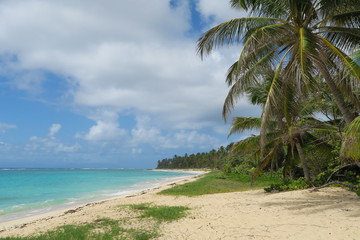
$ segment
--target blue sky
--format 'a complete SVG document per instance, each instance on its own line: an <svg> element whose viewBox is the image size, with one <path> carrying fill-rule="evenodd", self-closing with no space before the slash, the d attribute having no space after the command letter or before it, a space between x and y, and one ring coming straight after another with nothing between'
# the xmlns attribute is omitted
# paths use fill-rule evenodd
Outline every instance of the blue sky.
<svg viewBox="0 0 360 240"><path fill-rule="evenodd" d="M245 137L247 134L227 139L229 128L221 118L222 105L228 89L224 81L227 69L237 58L241 48L237 46L216 51L203 61L196 54L196 40L206 30L218 23L244 14L229 7L228 1L210 0L151 0L121 0L86 1L76 0L50 1L43 0L2 0L0 7L0 167L120 167L151 168L156 166L157 160L187 153L205 152ZM245 116L260 116L259 109L248 104L245 98L238 102L235 114Z"/></svg>

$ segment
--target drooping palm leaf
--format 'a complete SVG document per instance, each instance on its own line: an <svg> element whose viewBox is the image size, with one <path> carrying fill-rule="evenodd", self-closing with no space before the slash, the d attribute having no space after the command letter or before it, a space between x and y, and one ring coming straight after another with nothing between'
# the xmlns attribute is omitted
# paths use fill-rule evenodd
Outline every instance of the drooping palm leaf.
<svg viewBox="0 0 360 240"><path fill-rule="evenodd" d="M280 73L282 64L285 58L292 48L290 48L284 55L279 64L272 81L271 84L267 98L266 103L265 103L262 115L262 120L260 132L260 147L263 148L265 143L265 135L267 128L268 120L270 119L271 113L271 106L276 104L276 103L275 99L282 94L279 87L281 84L280 78L278 76Z"/></svg>
<svg viewBox="0 0 360 240"><path fill-rule="evenodd" d="M351 158L357 161L360 161L360 116L356 118L355 118L353 122L348 126L347 127L345 133L345 139L342 146L342 156L344 157Z"/></svg>
<svg viewBox="0 0 360 240"><path fill-rule="evenodd" d="M233 19L229 21L223 23L211 29L205 33L199 38L197 52L202 58L206 55L210 53L214 49L226 45L237 43L239 43L245 31L248 29L266 26L267 25L272 25L281 21L281 19L261 17L250 17L246 18L241 18Z"/></svg>

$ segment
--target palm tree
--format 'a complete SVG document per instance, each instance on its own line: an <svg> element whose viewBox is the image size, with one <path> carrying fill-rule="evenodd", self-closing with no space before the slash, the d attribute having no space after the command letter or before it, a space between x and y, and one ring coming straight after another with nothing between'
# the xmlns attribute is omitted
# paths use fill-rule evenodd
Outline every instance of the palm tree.
<svg viewBox="0 0 360 240"><path fill-rule="evenodd" d="M285 171L289 170L293 164L295 158L299 158L303 170L305 179L310 180L310 172L304 151L304 147L308 144L317 146L316 151L321 151L326 154L331 152L332 146L326 143L323 138L324 135L332 134L336 134L337 128L329 122L322 122L312 117L298 116L291 119L289 119L281 126L278 125L278 121L271 120L268 126L268 130L266 134L266 140L264 148L264 158L259 162L258 166L253 173L256 176L261 175L265 167L269 166L270 163L278 165L279 163L285 165ZM251 136L234 144L233 151L247 154L251 153L250 157L254 159L259 159L261 150L258 143L259 140L259 136ZM261 126L261 118L237 117L233 119L230 135L248 130L260 128Z"/></svg>
<svg viewBox="0 0 360 240"><path fill-rule="evenodd" d="M199 38L197 50L201 57L211 53L215 48L227 45L243 43L243 47L239 59L230 67L226 81L231 88L225 101L223 111L223 116L225 120L238 99L252 85L261 81L261 73L268 68L275 69L275 74L271 82L263 109L261 135L265 135L266 124L271 115L271 105L275 103L275 98L281 94L279 87L281 79L291 79L299 92L304 95L317 86L316 77L321 76L331 91L347 125L356 117L355 111L348 107L339 86L346 84L347 88L351 93L359 89L360 77L360 67L349 55L356 48L360 46L360 7L359 0L230 0L232 7L246 10L250 13L249 17L233 19L223 23L209 30ZM331 76L341 75L345 77L339 79ZM353 97L349 97L349 101L359 100ZM280 73L283 77L279 78Z"/></svg>
<svg viewBox="0 0 360 240"><path fill-rule="evenodd" d="M285 160L286 166L290 166L296 156L299 158L304 173L305 179L310 180L310 172L303 148L306 144L310 144L318 146L318 150L324 149L330 152L332 148L323 140L324 136L337 133L337 128L332 121L326 122L320 121L313 117L314 113L318 111L318 105L316 101L311 101L310 96L306 98L297 91L295 91L293 85L285 79L281 79L280 84L278 87L281 93L271 106L272 118L268 120L267 124L266 135L263 148L258 146L259 136L253 136L239 142L234 145L234 150L246 153L252 152L251 158L259 158L262 154L264 157L253 174L260 175L264 168L271 163L277 164ZM269 70L262 73L263 79L262 84L258 84L248 87L246 94L253 104L265 105L266 101L265 96L271 86L271 82L276 72ZM262 118L235 117L232 123L232 128L229 135L246 130L260 129L262 126ZM285 154L286 147L288 149Z"/></svg>

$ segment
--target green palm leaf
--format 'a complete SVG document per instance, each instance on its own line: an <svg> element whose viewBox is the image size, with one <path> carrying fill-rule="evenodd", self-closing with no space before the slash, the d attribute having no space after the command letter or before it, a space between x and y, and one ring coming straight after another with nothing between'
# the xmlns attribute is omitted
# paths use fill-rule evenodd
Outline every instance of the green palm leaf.
<svg viewBox="0 0 360 240"><path fill-rule="evenodd" d="M342 146L341 153L342 151L342 156L348 158L352 158L353 160L360 161L360 116L356 118L355 118L353 122L346 128L345 135L345 139Z"/></svg>
<svg viewBox="0 0 360 240"><path fill-rule="evenodd" d="M230 44L239 43L245 31L248 29L256 28L268 25L272 25L281 21L282 20L274 18L258 17L251 17L247 18L241 18L233 19L229 21L223 23L211 29L201 36L198 41L197 53L203 58L204 56L208 54L215 48Z"/></svg>

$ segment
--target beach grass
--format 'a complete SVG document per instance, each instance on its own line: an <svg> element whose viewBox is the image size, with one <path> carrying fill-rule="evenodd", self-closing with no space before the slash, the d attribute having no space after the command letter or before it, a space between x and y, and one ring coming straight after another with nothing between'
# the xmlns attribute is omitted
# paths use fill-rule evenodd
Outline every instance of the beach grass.
<svg viewBox="0 0 360 240"><path fill-rule="evenodd" d="M186 210L189 210L189 208L184 206L153 206L149 203L146 203L142 204L130 205L130 208L137 210L141 212L140 218L151 218L155 219L159 222L165 222L163 221L169 222L174 221L186 216Z"/></svg>
<svg viewBox="0 0 360 240"><path fill-rule="evenodd" d="M129 219L118 219L100 218L91 223L80 225L67 225L61 226L53 230L35 236L21 237L14 237L0 238L6 240L76 240L99 239L104 240L123 239L146 240L159 236L159 230L161 222L169 222L174 221L186 216L186 211L190 208L182 206L158 206L149 203L130 205L122 205L120 211L125 208L130 209L139 215L137 217L143 224L135 224L131 227L126 223ZM149 221L149 218L156 220L154 221ZM143 227L145 224L146 228Z"/></svg>
<svg viewBox="0 0 360 240"><path fill-rule="evenodd" d="M278 176L271 176L267 174L256 178L253 185L251 187L251 175L247 174L237 174L227 175L220 171L213 171L206 174L197 180L195 181L180 185L178 185L160 192L158 194L170 195L179 196L197 196L207 194L224 193L228 192L243 191L261 189L270 185L274 183L280 183L282 179Z"/></svg>
<svg viewBox="0 0 360 240"><path fill-rule="evenodd" d="M103 240L122 239L146 240L158 236L156 229L151 232L140 229L132 228L125 228L121 227L120 221L111 219L103 218L105 219L99 219L92 223L84 225L66 225L59 227L54 230L46 232L36 236L20 237L14 237L0 238L6 240L71 240L76 240L99 239Z"/></svg>

